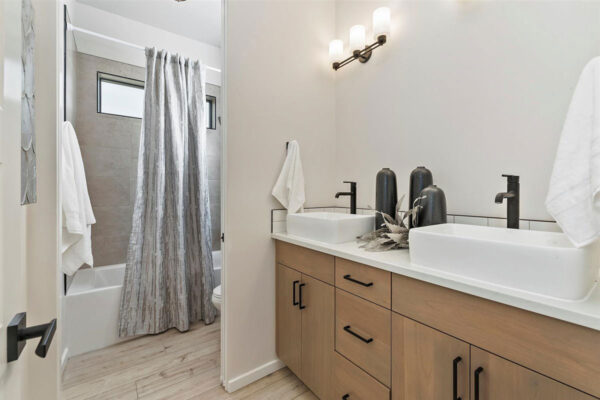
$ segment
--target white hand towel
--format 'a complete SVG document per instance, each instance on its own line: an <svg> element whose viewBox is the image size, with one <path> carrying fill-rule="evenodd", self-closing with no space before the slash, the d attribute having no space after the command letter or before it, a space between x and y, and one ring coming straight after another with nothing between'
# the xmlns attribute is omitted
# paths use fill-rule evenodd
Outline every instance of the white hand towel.
<svg viewBox="0 0 600 400"><path fill-rule="evenodd" d="M297 141L293 140L288 143L287 155L281 172L273 189L272 194L290 213L295 213L303 210L303 205L305 201L304 179L300 155L300 150Z"/></svg>
<svg viewBox="0 0 600 400"><path fill-rule="evenodd" d="M574 245L578 247L586 246L600 236L600 161L600 56L588 62L581 74L568 111L558 148L546 201L547 210L551 214Z"/></svg>
<svg viewBox="0 0 600 400"><path fill-rule="evenodd" d="M62 243L62 270L68 275L73 275L84 263L93 266L93 259L91 245L91 225L96 222L89 197L81 153L76 134L70 122L66 121L63 123L62 138L62 155L61 178L63 222Z"/></svg>

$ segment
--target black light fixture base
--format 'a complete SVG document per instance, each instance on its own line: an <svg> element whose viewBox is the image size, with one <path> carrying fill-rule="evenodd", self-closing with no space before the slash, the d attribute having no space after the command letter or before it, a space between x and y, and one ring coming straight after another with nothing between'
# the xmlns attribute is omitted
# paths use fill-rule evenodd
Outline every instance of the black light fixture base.
<svg viewBox="0 0 600 400"><path fill-rule="evenodd" d="M359 54L357 58L361 63L365 63L369 61L372 55L372 51L370 51L363 53Z"/></svg>

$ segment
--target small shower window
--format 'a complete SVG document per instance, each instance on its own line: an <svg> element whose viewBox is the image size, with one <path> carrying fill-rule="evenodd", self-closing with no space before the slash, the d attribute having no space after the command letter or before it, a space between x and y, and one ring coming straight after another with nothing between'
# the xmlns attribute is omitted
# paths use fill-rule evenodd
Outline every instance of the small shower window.
<svg viewBox="0 0 600 400"><path fill-rule="evenodd" d="M137 80L107 73L97 72L97 84L98 100L97 111L98 113L137 118L142 118L144 106L144 81Z"/></svg>
<svg viewBox="0 0 600 400"><path fill-rule="evenodd" d="M206 97L206 125L207 129L216 129L216 97L208 95Z"/></svg>

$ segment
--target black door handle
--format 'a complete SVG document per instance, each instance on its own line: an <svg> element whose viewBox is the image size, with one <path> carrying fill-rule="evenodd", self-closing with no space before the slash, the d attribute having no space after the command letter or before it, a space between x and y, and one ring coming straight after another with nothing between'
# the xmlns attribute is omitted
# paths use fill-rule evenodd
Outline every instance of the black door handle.
<svg viewBox="0 0 600 400"><path fill-rule="evenodd" d="M299 309L305 309L306 307L307 306L303 305L303 287L307 285L305 283L301 283L299 286Z"/></svg>
<svg viewBox="0 0 600 400"><path fill-rule="evenodd" d="M45 358L52 342L53 337L56 330L57 320L53 319L48 323L26 328L26 313L19 313L9 322L7 329L7 361L10 362L18 359L25 345L27 340L39 337L42 337L36 348L35 354L42 358Z"/></svg>
<svg viewBox="0 0 600 400"><path fill-rule="evenodd" d="M462 360L461 356L457 357L453 360L453 395L452 400L462 400L461 397L458 397L458 365Z"/></svg>
<svg viewBox="0 0 600 400"><path fill-rule="evenodd" d="M350 398L350 394L346 394L342 396L342 400L348 400Z"/></svg>
<svg viewBox="0 0 600 400"><path fill-rule="evenodd" d="M299 283L299 281L297 280L293 282L293 306L295 306L299 305L299 302L296 301L296 288Z"/></svg>
<svg viewBox="0 0 600 400"><path fill-rule="evenodd" d="M343 278L354 283L367 287L373 286L373 282L366 283L352 278L350 274L346 274L348 275L344 275Z"/></svg>
<svg viewBox="0 0 600 400"><path fill-rule="evenodd" d="M356 333L351 330L351 326L350 325L343 327L344 331L345 331L359 339L367 344L373 342L373 338L371 338L367 339Z"/></svg>
<svg viewBox="0 0 600 400"><path fill-rule="evenodd" d="M475 370L474 375L474 396L475 396L474 400L479 400L480 398L480 374L484 371L483 367L479 367Z"/></svg>

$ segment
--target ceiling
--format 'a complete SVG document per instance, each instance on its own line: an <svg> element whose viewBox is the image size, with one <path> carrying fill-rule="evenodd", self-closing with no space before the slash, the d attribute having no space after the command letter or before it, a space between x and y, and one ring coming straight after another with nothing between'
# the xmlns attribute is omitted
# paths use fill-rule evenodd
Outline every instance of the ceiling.
<svg viewBox="0 0 600 400"><path fill-rule="evenodd" d="M76 0L79 2L149 25L183 36L215 46L221 47L221 0L188 0L180 2L173 0Z"/></svg>

